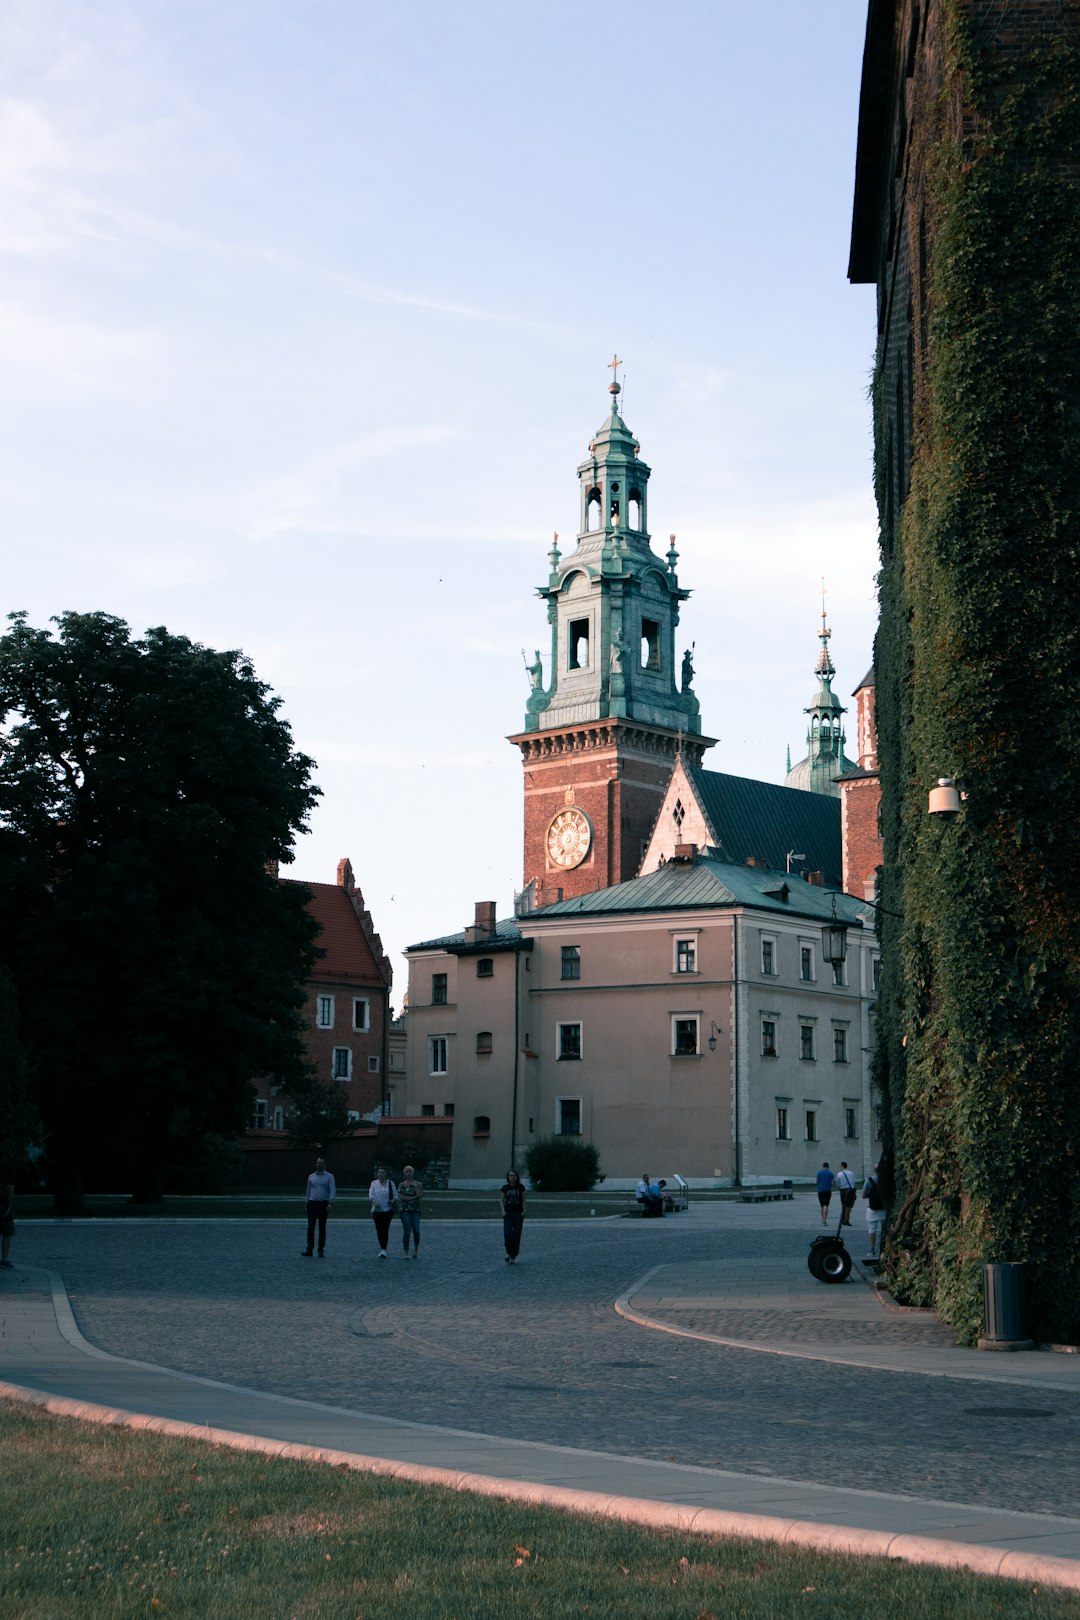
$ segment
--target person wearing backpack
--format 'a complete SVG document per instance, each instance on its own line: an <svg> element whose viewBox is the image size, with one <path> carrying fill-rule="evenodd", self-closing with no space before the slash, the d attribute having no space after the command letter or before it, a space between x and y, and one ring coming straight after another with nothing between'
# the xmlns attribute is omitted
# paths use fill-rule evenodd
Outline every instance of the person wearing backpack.
<svg viewBox="0 0 1080 1620"><path fill-rule="evenodd" d="M868 1201L866 1214L869 1251L868 1258L875 1260L879 1257L881 1237L885 1215L884 1201L877 1178L880 1166L875 1164L873 1171L866 1178L863 1190L863 1198Z"/></svg>

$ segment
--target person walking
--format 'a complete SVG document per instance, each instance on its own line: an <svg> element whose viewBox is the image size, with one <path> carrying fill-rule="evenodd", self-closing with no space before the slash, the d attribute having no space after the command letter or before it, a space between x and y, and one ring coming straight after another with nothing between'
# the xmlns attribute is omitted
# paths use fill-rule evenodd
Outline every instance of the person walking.
<svg viewBox="0 0 1080 1620"><path fill-rule="evenodd" d="M506 1180L500 1191L500 1203L503 1219L503 1232L507 1263L515 1263L519 1253L525 1209L525 1191L517 1171L512 1169L507 1172Z"/></svg>
<svg viewBox="0 0 1080 1620"><path fill-rule="evenodd" d="M836 1179L826 1160L817 1174L816 1179L817 1194L821 1212L821 1224L826 1224L828 1220L828 1215L831 1198Z"/></svg>
<svg viewBox="0 0 1080 1620"><path fill-rule="evenodd" d="M387 1245L393 1214L393 1207L397 1197L397 1190L385 1167L378 1167L376 1177L369 1186L369 1196L373 1221L375 1225L379 1247L378 1257L383 1260L387 1259Z"/></svg>
<svg viewBox="0 0 1080 1620"><path fill-rule="evenodd" d="M404 1258L409 1260L411 1235L413 1243L413 1259L418 1258L420 1239L420 1207L424 1189L416 1176L414 1167L407 1165L403 1168L402 1179L397 1188L403 1236Z"/></svg>
<svg viewBox="0 0 1080 1620"><path fill-rule="evenodd" d="M7 1184L0 1195L0 1266L7 1269L14 1269L9 1257L14 1231L14 1203L15 1189L13 1184Z"/></svg>
<svg viewBox="0 0 1080 1620"><path fill-rule="evenodd" d="M319 1157L316 1161L315 1169L308 1177L306 1193L307 1245L302 1253L303 1257L311 1257L315 1248L316 1228L318 1235L318 1256L323 1258L325 1249L327 1218L336 1197L336 1185L334 1175L327 1171L324 1158Z"/></svg>
<svg viewBox="0 0 1080 1620"><path fill-rule="evenodd" d="M841 1161L841 1167L835 1178L835 1185L840 1197L842 1212L842 1225L851 1226L851 1212L857 1196L857 1180L854 1172L849 1169L846 1161Z"/></svg>
<svg viewBox="0 0 1080 1620"><path fill-rule="evenodd" d="M867 1201L866 1215L869 1253L867 1258L876 1261L880 1254L880 1241L883 1228L885 1209L878 1179L880 1165L875 1165L872 1172L867 1176L863 1190L863 1196Z"/></svg>

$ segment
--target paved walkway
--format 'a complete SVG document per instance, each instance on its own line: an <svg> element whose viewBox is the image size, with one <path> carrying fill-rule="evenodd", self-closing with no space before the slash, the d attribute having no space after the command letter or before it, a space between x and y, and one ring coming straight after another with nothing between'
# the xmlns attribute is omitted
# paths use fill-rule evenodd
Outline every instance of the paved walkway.
<svg viewBox="0 0 1080 1620"><path fill-rule="evenodd" d="M806 1544L978 1568L1080 1588L1080 1520L853 1488L491 1435L430 1423L413 1423L335 1403L296 1399L109 1353L86 1341L74 1320L60 1276L39 1267L18 1266L0 1281L0 1395L32 1392L87 1415L135 1414L239 1443L307 1449L399 1473L662 1523L793 1540ZM1005 1407L1021 1389L1056 1390L1062 1397L1080 1392L1080 1357L1047 1354L997 1355L959 1350L931 1317L886 1310L864 1275L836 1287L816 1284L805 1269L805 1247L790 1245L786 1256L668 1261L649 1266L617 1299L619 1313L657 1333L767 1353L926 1377L976 1380ZM751 1213L700 1205L676 1227L686 1235L713 1224L728 1231ZM795 1218L769 1215L766 1221L783 1227ZM864 1455L872 1456L872 1413ZM414 1267L399 1267L411 1284Z"/></svg>

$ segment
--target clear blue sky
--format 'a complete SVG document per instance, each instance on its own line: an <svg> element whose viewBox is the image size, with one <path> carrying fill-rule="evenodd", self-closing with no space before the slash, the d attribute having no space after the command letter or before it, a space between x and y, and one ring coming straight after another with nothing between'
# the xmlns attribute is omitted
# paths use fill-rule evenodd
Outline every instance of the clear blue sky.
<svg viewBox="0 0 1080 1620"><path fill-rule="evenodd" d="M404 990L403 945L465 925L475 899L494 898L505 915L521 882L521 761L504 737L521 728L527 685L519 650L546 644L544 607L534 598L555 529L564 548L577 526L576 466L608 408L606 363L616 349L625 361L624 413L651 467L650 516L657 551L677 533L681 582L695 591L679 629L693 642L711 768L781 780L787 743L801 757L824 575L839 691L846 699L871 661L876 560L868 389L875 331L873 292L845 282L865 0L672 0L517 0L409 0L8 0L0 16L0 494L4 611L26 609L37 625L62 610L101 610L246 652L283 701L299 746L316 758L323 796L292 873L327 882L348 853Z"/></svg>

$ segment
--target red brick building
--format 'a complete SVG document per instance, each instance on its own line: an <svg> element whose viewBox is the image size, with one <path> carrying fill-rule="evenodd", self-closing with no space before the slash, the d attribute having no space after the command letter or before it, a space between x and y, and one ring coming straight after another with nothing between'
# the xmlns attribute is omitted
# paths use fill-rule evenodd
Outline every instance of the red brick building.
<svg viewBox="0 0 1080 1620"><path fill-rule="evenodd" d="M319 926L317 945L322 953L308 982L305 1011L307 1054L318 1082L343 1087L349 1110L357 1119L378 1117L384 1110L388 1061L389 1001L393 971L357 886L348 857L338 863L336 883L304 883L311 895L309 909ZM253 1129L283 1129L286 1100L269 1075L255 1081Z"/></svg>
<svg viewBox="0 0 1080 1620"><path fill-rule="evenodd" d="M872 667L855 692L858 754L856 767L838 778L841 801L841 827L844 892L868 899L876 899L879 872L883 861L883 846L880 809L881 793L877 753L874 673Z"/></svg>

